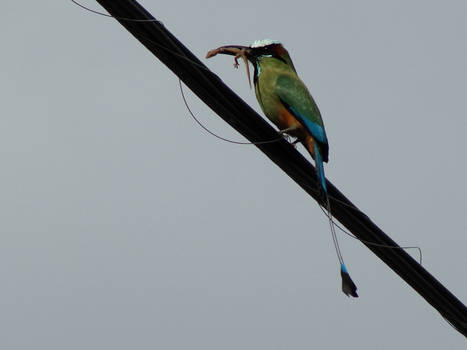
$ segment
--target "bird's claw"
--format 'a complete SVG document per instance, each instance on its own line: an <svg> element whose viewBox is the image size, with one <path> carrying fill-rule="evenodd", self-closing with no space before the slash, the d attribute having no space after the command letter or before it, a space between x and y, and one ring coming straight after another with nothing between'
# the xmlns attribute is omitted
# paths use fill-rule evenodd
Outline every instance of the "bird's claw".
<svg viewBox="0 0 467 350"><path fill-rule="evenodd" d="M238 69L239 65L238 58L242 57L242 56L240 53L238 54L234 57L234 61L235 61L233 65L234 67L234 68Z"/></svg>
<svg viewBox="0 0 467 350"><path fill-rule="evenodd" d="M295 140L290 143L294 146L296 146L296 144L300 142L299 138L296 138Z"/></svg>

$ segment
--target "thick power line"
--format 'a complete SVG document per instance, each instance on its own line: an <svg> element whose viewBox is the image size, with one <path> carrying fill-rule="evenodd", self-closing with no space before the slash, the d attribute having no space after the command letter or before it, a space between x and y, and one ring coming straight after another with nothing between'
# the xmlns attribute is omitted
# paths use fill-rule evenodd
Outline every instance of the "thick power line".
<svg viewBox="0 0 467 350"><path fill-rule="evenodd" d="M183 81L192 91L226 122L252 142L276 139L279 135L268 123L241 99L201 62L155 18L134 0L96 0L119 22ZM359 210L334 186L328 180L327 184L331 206L332 215L360 240L375 243L383 246L366 244L366 246L412 287L450 323L460 332L467 337L467 307L460 301L415 260L402 249L390 249L382 246L399 247L396 243L380 229L363 213ZM285 139L272 143L264 143L255 145L311 196L321 204L314 167L291 145Z"/></svg>

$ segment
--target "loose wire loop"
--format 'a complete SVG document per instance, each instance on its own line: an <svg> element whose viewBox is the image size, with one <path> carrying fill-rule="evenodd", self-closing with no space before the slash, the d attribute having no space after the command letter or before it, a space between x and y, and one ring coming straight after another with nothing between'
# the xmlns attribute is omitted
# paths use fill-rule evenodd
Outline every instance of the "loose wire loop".
<svg viewBox="0 0 467 350"><path fill-rule="evenodd" d="M359 241L364 244L383 248L392 249L404 249L402 250L414 249L418 250L419 257L418 261L421 266L422 264L422 249L418 246L392 246L373 242L361 239L353 235L341 226L342 225L337 224L335 220L332 220L332 222L341 232L354 239ZM327 211L323 206L319 205L322 212L329 218L329 215ZM361 212L358 208L349 206L351 208ZM329 198L334 200L340 202L340 201L330 196Z"/></svg>
<svg viewBox="0 0 467 350"><path fill-rule="evenodd" d="M241 145L255 145L271 143L277 142L283 139L283 136L281 135L277 138L271 140L254 142L243 142L231 140L223 137L213 132L205 126L200 121L194 114L189 106L184 93L181 80L179 79L178 78L179 84L179 86L182 98L186 107L188 111L191 116L200 127L211 135L223 141L234 144Z"/></svg>

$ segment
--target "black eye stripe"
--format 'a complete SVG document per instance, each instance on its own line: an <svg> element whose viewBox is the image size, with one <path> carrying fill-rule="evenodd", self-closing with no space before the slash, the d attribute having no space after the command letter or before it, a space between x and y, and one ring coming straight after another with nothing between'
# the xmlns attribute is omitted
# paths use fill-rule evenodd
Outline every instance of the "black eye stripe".
<svg viewBox="0 0 467 350"><path fill-rule="evenodd" d="M287 64L287 62L280 56L275 53L271 52L267 52L267 53L262 54L257 57L259 58L264 56L265 57L269 57L277 59Z"/></svg>

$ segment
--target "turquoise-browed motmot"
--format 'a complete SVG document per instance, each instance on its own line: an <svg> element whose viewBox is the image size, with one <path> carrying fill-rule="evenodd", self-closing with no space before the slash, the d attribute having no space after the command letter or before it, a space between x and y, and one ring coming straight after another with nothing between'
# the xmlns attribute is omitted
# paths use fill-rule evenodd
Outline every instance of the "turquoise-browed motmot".
<svg viewBox="0 0 467 350"><path fill-rule="evenodd" d="M321 114L314 100L305 85L298 76L288 52L279 42L267 39L254 42L251 46L230 45L217 48L208 52L207 59L219 53L235 56L235 62L238 67L237 59L241 58L245 61L249 82L250 78L248 66L248 60L252 63L254 70L254 84L256 96L260 106L265 115L278 127L281 133L286 133L298 139L305 147L315 161L320 188L327 201L329 214L329 204L323 163L328 161L329 146ZM356 287L351 279L343 262L336 240L335 241L336 248L341 265L342 289L345 294L357 297ZM333 224L331 220L331 229L334 230ZM333 239L336 233L333 231Z"/></svg>

